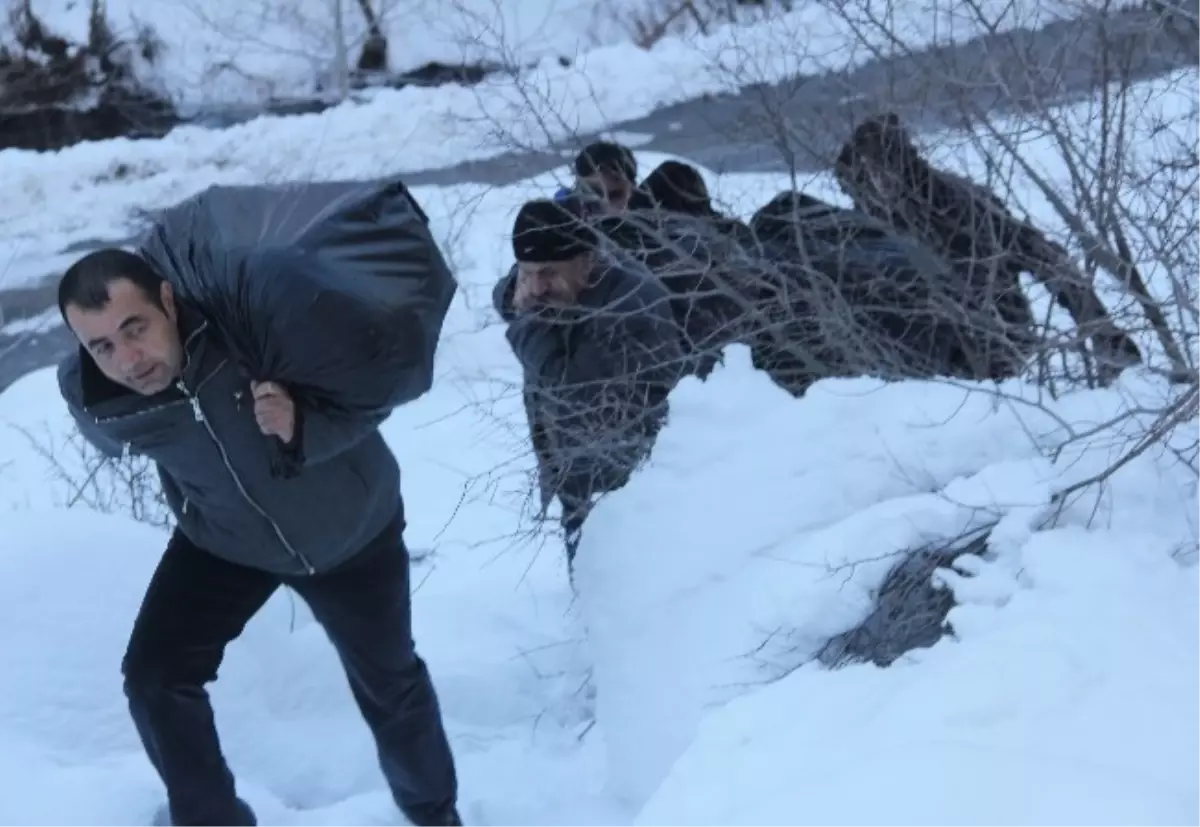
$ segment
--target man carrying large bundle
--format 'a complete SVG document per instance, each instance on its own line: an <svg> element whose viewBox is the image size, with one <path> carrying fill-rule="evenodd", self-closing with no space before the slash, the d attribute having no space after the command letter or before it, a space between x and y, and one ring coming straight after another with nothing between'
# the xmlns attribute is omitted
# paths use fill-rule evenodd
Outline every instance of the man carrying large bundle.
<svg viewBox="0 0 1200 827"><path fill-rule="evenodd" d="M433 352L456 286L416 204L401 183L315 185L302 189L214 188L163 214L140 255L113 248L91 253L73 264L59 284L59 307L81 347L59 366L60 389L83 435L107 457L133 453L153 458L177 525L145 595L122 666L130 711L148 756L166 786L171 824L254 825L254 811L241 800L222 754L205 685L215 679L226 647L282 584L304 598L338 652L360 709L377 742L381 766L398 805L415 825L459 824L455 768L432 682L412 640L409 571L397 462L377 429L393 407L421 396L431 385Z"/></svg>

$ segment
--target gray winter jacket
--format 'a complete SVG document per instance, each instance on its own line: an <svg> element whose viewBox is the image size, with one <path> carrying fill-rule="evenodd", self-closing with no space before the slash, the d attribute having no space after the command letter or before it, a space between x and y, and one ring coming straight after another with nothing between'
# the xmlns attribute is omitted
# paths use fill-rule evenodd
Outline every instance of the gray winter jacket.
<svg viewBox="0 0 1200 827"><path fill-rule="evenodd" d="M667 412L667 396L688 367L667 289L643 268L607 261L598 266L589 285L572 308L515 311L512 306L516 272L510 272L494 288L494 305L508 324L507 339L524 369L526 405L543 474L554 478L547 486L574 501L622 486L633 469L646 456Z"/></svg>
<svg viewBox="0 0 1200 827"><path fill-rule="evenodd" d="M399 467L377 428L381 420L335 421L320 411L298 408L294 455L302 465L298 474L287 479L272 474L268 439L257 427L248 377L234 364L206 320L186 311L182 326L187 360L178 384L152 397L141 396L106 379L82 348L63 360L58 373L61 393L86 440L113 459L127 453L147 456L157 464L164 494L184 534L200 548L235 563L286 575L323 573L352 557L384 529L400 507Z"/></svg>

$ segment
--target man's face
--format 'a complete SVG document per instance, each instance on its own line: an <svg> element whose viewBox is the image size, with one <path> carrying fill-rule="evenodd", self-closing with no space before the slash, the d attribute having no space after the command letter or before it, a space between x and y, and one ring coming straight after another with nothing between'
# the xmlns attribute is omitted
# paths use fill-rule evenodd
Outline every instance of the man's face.
<svg viewBox="0 0 1200 827"><path fill-rule="evenodd" d="M626 210L633 192L633 184L624 175L609 170L605 170L593 175L579 179L582 185L598 195L606 205L608 214L617 214Z"/></svg>
<svg viewBox="0 0 1200 827"><path fill-rule="evenodd" d="M103 374L114 382L143 395L152 395L166 389L179 376L183 361L183 348L178 328L175 302L170 285L163 282L160 307L148 298L131 280L119 279L108 285L108 304L98 310L90 311L71 304L66 307L67 322L79 341L88 351Z"/></svg>
<svg viewBox="0 0 1200 827"><path fill-rule="evenodd" d="M569 305L574 303L579 293L586 285L591 266L590 256L581 256L572 259L554 262L523 262L518 265L518 297L524 303L551 305Z"/></svg>

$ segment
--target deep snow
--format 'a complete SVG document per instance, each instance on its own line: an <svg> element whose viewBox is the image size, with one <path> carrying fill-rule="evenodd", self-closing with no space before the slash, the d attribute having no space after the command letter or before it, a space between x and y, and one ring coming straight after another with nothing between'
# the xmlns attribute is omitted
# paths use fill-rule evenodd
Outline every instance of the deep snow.
<svg viewBox="0 0 1200 827"><path fill-rule="evenodd" d="M820 2L804 2L782 19L753 9L737 8L739 23L711 37L699 36L685 14L649 54L631 44L638 22L660 21L674 8L660 0L387 0L371 0L390 43L391 70L405 71L436 60L444 63L485 62L512 67L547 61L535 80L570 81L576 90L597 79L626 96L639 87L630 81L643 69L678 80L691 77L697 61L692 44L702 55L732 57L732 48L750 47L760 60L773 43L770 73L828 69L867 59L873 47L887 52L898 47L876 29L880 9L869 2L848 5L836 16ZM329 0L106 0L109 24L118 38L131 38L145 26L153 30L163 48L154 65L142 67L146 77L186 107L313 95L319 80L329 91L336 57L335 4ZM991 0L966 8L939 0L886 11L886 22L905 48L955 42L992 29L1036 28L1056 19L1078 16L1094 8L1118 8L1130 2L1100 3L1095 0L1042 0L1017 4ZM86 42L89 4L73 0L32 0L33 9L51 30L77 43ZM355 0L342 0L344 35L351 66L367 30ZM547 72L560 58L583 59L579 71ZM708 92L694 80L676 92L673 102ZM671 95L671 84L660 83L650 95ZM0 20L0 44L8 40L8 20ZM719 74L709 66L707 84L720 83ZM764 68L747 60L740 65L752 73ZM426 101L438 98L440 90L423 90ZM795 48L801 33L805 47L802 54ZM859 33L862 43L847 49ZM615 67L621 74L605 77Z"/></svg>
<svg viewBox="0 0 1200 827"><path fill-rule="evenodd" d="M1119 457L1144 420L1073 444L1053 466L1038 451L1137 402L1160 406L1170 391L1146 372L1130 372L1114 390L1074 393L1040 411L1026 386L1010 382L1002 397L940 383L823 382L796 402L749 369L739 348L706 385L689 380L673 396L673 414L649 467L595 510L580 550L580 601L571 597L556 539L532 534L522 516L531 466L516 386L520 376L489 308L490 286L509 264L506 232L521 200L554 187L550 175L509 188L462 187L416 191L455 260L463 287L447 321L434 391L392 416L383 429L403 465L411 547L435 551L414 570L415 634L438 687L462 772L465 817L474 823L1196 823L1200 818L1196 479L1167 452L1149 452L1125 467L1102 494L1075 501L1052 529L1039 530L1051 492ZM63 508L80 476L51 370L29 375L0 396L0 607L0 664L1 823L146 823L162 794L125 717L117 667L136 605L167 535L119 516ZM233 646L214 695L230 759L265 824L395 823L370 746L330 648L300 603L281 593ZM996 517L990 560L942 578L963 604L950 617L957 635L886 670L857 666L834 672L798 665L822 639L860 620L887 564L873 559ZM171 168L164 178L126 180L31 207L53 246L90 210L99 222L172 201L212 181L212 166ZM785 184L773 176L709 176L719 199L744 216ZM983 163L940 135L938 152L973 169ZM1055 171L1045 138L1024 137L1037 166ZM348 172L352 159L329 150L321 177ZM840 201L826 177L814 177L807 190ZM1024 189L1021 197L1045 224L1054 221ZM640 155L647 170L663 158Z"/></svg>
<svg viewBox="0 0 1200 827"><path fill-rule="evenodd" d="M210 102L223 104L312 95L317 79L331 80L336 57L334 3L323 0L107 0L107 17L117 37L127 37L148 26L165 47L153 67L147 67L151 77L185 108ZM584 50L625 40L619 21L622 14L642 4L629 0L611 0L600 4L578 0L455 0L452 4L427 0L371 0L389 42L391 70L401 72L435 61L450 64L481 61L527 63L549 56L572 57ZM34 0L32 8L51 30L79 43L86 41L89 4L71 0ZM355 0L342 3L346 43L352 66L368 28Z"/></svg>
<svg viewBox="0 0 1200 827"><path fill-rule="evenodd" d="M652 464L593 513L580 550L580 601L571 598L557 540L531 530L526 514L530 463L516 367L490 309L490 286L509 264L507 233L517 204L558 184L551 174L514 187L418 188L464 286L446 323L434 390L383 426L403 465L411 546L434 553L414 570L416 636L437 683L462 771L469 827L734 827L795 820L950 827L1042 827L1077 820L1098 827L1193 825L1200 795L1189 761L1200 738L1192 699L1200 674L1200 577L1193 568L1199 487L1183 455L1151 449L1050 521L1052 493L1107 466L1145 432L1151 412L1072 441L1053 464L1047 450L1135 406L1156 411L1176 393L1147 373L1131 372L1112 390L1075 392L1054 403L1015 381L999 389L932 383L822 382L796 402L751 370L738 347L709 382L680 385ZM112 507L128 480L100 475L69 510L82 469L50 371L37 372L0 395L0 662L6 666L0 686L0 824L124 827L144 823L162 796L127 722L117 669L127 630L166 534L83 506ZM50 156L0 155L13 195L0 209L1 260L17 273L74 239L122 226L133 210L167 205L212 183L380 174L413 167L360 116L370 106L321 119L268 120L212 137L189 131L159 143L97 145ZM397 825L331 649L300 604L281 593L232 648L214 695L230 758L267 824L288 827ZM956 636L883 671L862 665L834 672L799 665L825 638L858 622L895 551L998 520L987 559L939 577L960 601L951 618ZM1186 229L1187 211L1155 203L1154 156L1195 144L1191 71L1135 89L1127 172L1143 186L1123 194L1144 229L1167 235ZM774 176L708 176L719 201L743 217L787 184ZM1067 174L1050 138L1023 120L998 124L1036 171L1061 184ZM989 165L959 132L922 137L935 158L983 178L1010 170ZM1017 203L1050 229L1062 227L1025 172L1010 179ZM1133 241L1157 290L1167 267L1148 259L1149 233ZM1097 103L1058 111L1085 132ZM842 202L825 175L801 182L809 192ZM1181 449L1200 437L1191 423L1174 437ZM641 153L644 169L663 158Z"/></svg>

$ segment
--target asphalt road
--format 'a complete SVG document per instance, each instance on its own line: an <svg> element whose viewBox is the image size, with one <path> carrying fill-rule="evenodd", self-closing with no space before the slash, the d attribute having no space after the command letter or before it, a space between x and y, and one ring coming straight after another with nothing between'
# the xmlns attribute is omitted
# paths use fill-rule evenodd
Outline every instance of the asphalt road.
<svg viewBox="0 0 1200 827"><path fill-rule="evenodd" d="M1157 17L1146 11L1128 11L1105 19L1061 22L1036 31L1018 31L982 37L964 44L886 60L871 61L847 71L795 78L781 84L748 88L738 95L707 98L673 106L636 120L612 125L609 130L650 136L639 148L684 156L718 172L820 171L828 166L853 124L865 116L885 110L895 111L919 131L969 124L973 113L996 114L1085 98L1106 81L1148 79L1200 61L1200 50L1194 36L1165 29ZM503 186L562 166L564 146L547 151L512 154L408 175L411 185L447 185L471 182ZM56 362L72 344L62 327L40 335L0 336L0 391L24 373ZM42 283L17 290L0 291L0 304L8 321L35 316L54 306L52 277ZM139 229L131 225L130 239L98 239L73 246L76 252L131 240ZM595 136L581 135L576 140L582 145Z"/></svg>

